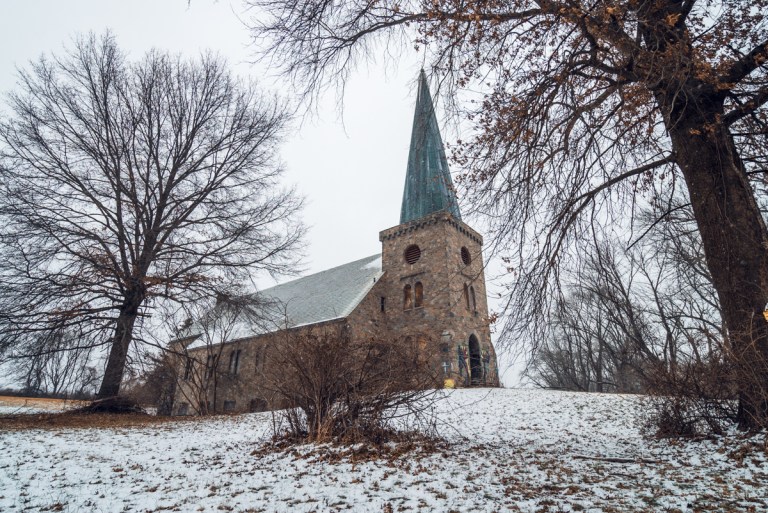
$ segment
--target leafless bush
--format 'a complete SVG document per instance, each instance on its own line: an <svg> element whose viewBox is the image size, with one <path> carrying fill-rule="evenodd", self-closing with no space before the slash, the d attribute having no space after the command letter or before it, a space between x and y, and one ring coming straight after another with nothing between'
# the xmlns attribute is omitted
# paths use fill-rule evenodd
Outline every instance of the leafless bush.
<svg viewBox="0 0 768 513"><path fill-rule="evenodd" d="M172 415L173 402L177 387L178 373L178 356L169 351L164 351L156 355L147 355L146 369L135 377L125 381L124 390L121 396L132 402L145 408L154 408L158 415Z"/></svg>
<svg viewBox="0 0 768 513"><path fill-rule="evenodd" d="M721 359L709 362L690 363L673 370L658 368L654 377L650 400L651 409L647 427L660 437L696 436L706 433L722 434L727 424L735 419L737 411L731 379L731 372Z"/></svg>
<svg viewBox="0 0 768 513"><path fill-rule="evenodd" d="M744 403L758 400L768 395L768 384L760 378L768 367L768 359L755 357L756 353L736 353L727 346L722 346L720 352L705 361L693 361L672 368L660 366L653 375L651 394L651 414L648 419L648 427L661 437L696 436L711 434L724 434L728 427L740 421L745 413L742 409ZM768 428L768 412L765 407L756 409L748 423L757 428ZM745 398L744 393L752 394Z"/></svg>
<svg viewBox="0 0 768 513"><path fill-rule="evenodd" d="M354 338L348 327L341 323L323 327L288 331L278 348L268 353L265 368L266 387L287 407L282 414L284 434L295 440L318 442L322 441L382 443L399 437L394 419L408 415L419 417L434 399L439 382L436 373L418 344L410 343L413 338L380 340L369 338Z"/></svg>

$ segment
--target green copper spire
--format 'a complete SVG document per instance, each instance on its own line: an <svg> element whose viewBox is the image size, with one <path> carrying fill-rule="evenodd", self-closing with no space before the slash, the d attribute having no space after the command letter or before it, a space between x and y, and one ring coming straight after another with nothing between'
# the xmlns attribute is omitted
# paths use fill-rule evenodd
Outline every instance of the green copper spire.
<svg viewBox="0 0 768 513"><path fill-rule="evenodd" d="M424 70L420 74L410 147L407 172L402 205L400 223L405 223L442 210L450 212L456 219L461 220L460 214L436 117Z"/></svg>

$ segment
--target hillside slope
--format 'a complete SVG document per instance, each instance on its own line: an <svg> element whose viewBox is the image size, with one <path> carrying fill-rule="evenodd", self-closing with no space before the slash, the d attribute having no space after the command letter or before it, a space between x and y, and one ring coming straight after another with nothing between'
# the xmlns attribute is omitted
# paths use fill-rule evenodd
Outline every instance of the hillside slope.
<svg viewBox="0 0 768 513"><path fill-rule="evenodd" d="M224 417L130 428L29 430L0 432L0 511L153 511L400 511L477 512L516 511L768 511L768 459L763 449L745 450L752 443L764 444L764 436L747 439L734 435L710 441L677 443L644 439L635 422L643 409L639 397L530 390L455 390L436 406L435 417L449 447L432 454L363 461L327 457L334 449L308 446L284 452L253 452L270 437L272 417L269 413Z"/></svg>

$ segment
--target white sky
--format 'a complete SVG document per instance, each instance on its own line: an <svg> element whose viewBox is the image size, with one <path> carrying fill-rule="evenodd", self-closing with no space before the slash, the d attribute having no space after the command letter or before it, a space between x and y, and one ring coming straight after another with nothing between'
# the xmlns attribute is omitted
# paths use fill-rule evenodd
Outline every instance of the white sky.
<svg viewBox="0 0 768 513"><path fill-rule="evenodd" d="M348 84L343 101L343 120L338 107L338 99L331 92L322 99L315 117L296 120L294 135L286 140L281 153L286 169L286 184L295 184L307 200L303 216L310 229L307 240L306 273L315 272L380 252L379 231L398 224L416 92L415 85L422 57L414 51L396 66L374 63L356 73ZM120 48L129 53L129 58L138 58L147 50L154 47L189 56L210 48L225 57L236 74L256 79L267 91L290 94L279 79L267 77L263 66L254 63L247 30L237 16L243 14L241 0L192 0L190 5L184 0L4 0L0 6L0 90L4 95L16 85L16 69L46 53L60 53L77 35L93 31L99 34L108 29L113 32ZM498 310L497 301L489 296L490 310ZM264 288L275 282L267 277L259 283ZM510 372L503 381L511 382Z"/></svg>

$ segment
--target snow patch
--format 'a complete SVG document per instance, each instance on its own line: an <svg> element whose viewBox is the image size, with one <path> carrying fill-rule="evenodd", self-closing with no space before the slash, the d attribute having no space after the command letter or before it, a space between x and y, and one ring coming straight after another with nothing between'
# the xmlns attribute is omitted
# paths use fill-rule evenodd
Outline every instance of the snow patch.
<svg viewBox="0 0 768 513"><path fill-rule="evenodd" d="M364 265L361 269L382 269L382 259L380 255L378 258Z"/></svg>
<svg viewBox="0 0 768 513"><path fill-rule="evenodd" d="M293 452L265 453L253 451L271 437L271 413L222 416L134 428L29 430L0 433L0 512L43 510L121 512L170 510L189 511L357 511L369 513L383 511L485 512L504 511L768 511L768 458L758 450L738 459L728 454L753 441L736 434L700 442L679 442L644 438L636 426L644 411L642 397L529 390L475 389L446 392L446 398L435 405L434 419L451 448L432 455L412 455L395 460L327 462L311 457L312 445Z"/></svg>

